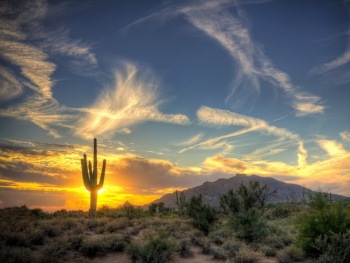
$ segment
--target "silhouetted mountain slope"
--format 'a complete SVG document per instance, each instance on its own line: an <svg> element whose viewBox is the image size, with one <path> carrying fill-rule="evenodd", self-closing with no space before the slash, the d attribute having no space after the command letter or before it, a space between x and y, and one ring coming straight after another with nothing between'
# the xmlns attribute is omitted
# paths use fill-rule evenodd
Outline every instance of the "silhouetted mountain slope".
<svg viewBox="0 0 350 263"><path fill-rule="evenodd" d="M213 207L219 207L219 199L220 195L227 193L231 189L236 190L242 183L247 185L249 181L258 181L262 184L268 185L272 190L278 190L275 196L270 198L269 202L285 202L300 201L307 198L308 194L311 190L302 186L294 184L290 184L277 180L273 178L266 177L262 177L254 175L249 176L242 174L237 174L236 176L226 179L219 179L213 182L206 182L199 186L194 187L188 189L184 191L188 200L194 195L202 194L203 198L203 201ZM165 195L159 199L154 201L153 203L164 202L166 207L177 207L176 202L176 196L175 192L173 193ZM344 197L337 195L331 195L335 198L344 198Z"/></svg>

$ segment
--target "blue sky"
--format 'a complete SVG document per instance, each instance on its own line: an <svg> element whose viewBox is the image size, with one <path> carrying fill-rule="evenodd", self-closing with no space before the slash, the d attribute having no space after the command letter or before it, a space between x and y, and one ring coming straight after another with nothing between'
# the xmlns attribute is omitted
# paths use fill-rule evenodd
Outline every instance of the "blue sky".
<svg viewBox="0 0 350 263"><path fill-rule="evenodd" d="M166 193L241 173L275 177L281 180L350 196L350 12L349 1L327 0L292 1L236 0L210 1L34 1L0 1L0 206L22 205L35 206L50 210L63 207L71 209L85 207L88 196L83 188L80 169L80 159L85 152L91 157L92 139L96 136L98 143L100 166L103 158L107 159L107 171L104 191L100 196L101 204L115 206L127 200L139 204L149 202Z"/></svg>

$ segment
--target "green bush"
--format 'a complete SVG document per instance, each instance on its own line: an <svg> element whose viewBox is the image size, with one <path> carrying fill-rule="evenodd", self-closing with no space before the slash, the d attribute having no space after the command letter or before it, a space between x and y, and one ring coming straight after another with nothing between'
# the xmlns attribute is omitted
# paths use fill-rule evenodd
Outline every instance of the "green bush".
<svg viewBox="0 0 350 263"><path fill-rule="evenodd" d="M282 203L280 204L276 204L276 206L271 209L268 214L268 217L272 219L282 219L287 218L291 216L296 212L298 211L298 207L292 204Z"/></svg>
<svg viewBox="0 0 350 263"><path fill-rule="evenodd" d="M319 262L328 263L337 263L350 262L350 229L345 234L337 233L331 233L322 237L323 236L319 236L312 244L312 248L313 247L321 253L319 258Z"/></svg>
<svg viewBox="0 0 350 263"><path fill-rule="evenodd" d="M100 239L84 239L81 244L79 249L81 253L88 257L94 257L98 255L100 256L105 254L107 251L107 246L103 243L102 243Z"/></svg>
<svg viewBox="0 0 350 263"><path fill-rule="evenodd" d="M297 262L305 262L305 256L303 251L299 248L295 246L286 246L277 256L278 262L282 263Z"/></svg>
<svg viewBox="0 0 350 263"><path fill-rule="evenodd" d="M121 208L125 214L125 215L128 219L141 218L144 214L144 212L142 208L138 207L136 207L130 203L131 202L126 201Z"/></svg>
<svg viewBox="0 0 350 263"><path fill-rule="evenodd" d="M197 228L202 231L206 234L208 234L210 226L214 222L215 218L215 214L212 208L205 204L203 204L202 197L201 193L200 195L196 196L192 196L188 204L188 211L189 215L192 219L193 225Z"/></svg>
<svg viewBox="0 0 350 263"><path fill-rule="evenodd" d="M105 225L105 230L106 230L111 233L116 232L120 230L124 229L129 226L131 225L131 221L127 218L126 217L122 217L120 218L114 219L109 222Z"/></svg>
<svg viewBox="0 0 350 263"><path fill-rule="evenodd" d="M125 237L122 235L112 234L114 235L108 235L100 237L101 238L83 239L82 241L79 248L80 252L89 257L92 257L104 255L109 252L123 252L127 244L125 240L124 241Z"/></svg>
<svg viewBox="0 0 350 263"><path fill-rule="evenodd" d="M167 262L170 260L172 253L178 249L179 245L174 239L170 238L169 234L162 230L158 231L154 231L146 233L144 237L140 240L135 241L128 246L127 251L131 258L133 262L146 263L162 263Z"/></svg>
<svg viewBox="0 0 350 263"><path fill-rule="evenodd" d="M239 238L244 240L248 242L259 241L266 237L268 233L268 228L265 220L261 217L261 213L257 209L253 208L246 211L242 211L236 214L232 214L230 218L230 223L231 227L235 230L235 235Z"/></svg>
<svg viewBox="0 0 350 263"><path fill-rule="evenodd" d="M249 247L248 246L243 244L239 249L233 259L228 262L232 263L254 263L261 262L262 254L258 252L253 250Z"/></svg>
<svg viewBox="0 0 350 263"><path fill-rule="evenodd" d="M229 257L233 257L237 254L239 250L242 245L242 242L233 238L232 238L228 240L222 245L222 246L228 256Z"/></svg>
<svg viewBox="0 0 350 263"><path fill-rule="evenodd" d="M177 252L183 257L189 257L193 256L193 253L190 248L191 248L191 241L188 239L182 239L181 241L180 239L180 244L179 244Z"/></svg>
<svg viewBox="0 0 350 263"><path fill-rule="evenodd" d="M53 242L44 247L43 253L43 257L41 261L46 262L61 262L61 261L66 259L67 256L70 249L70 245L67 240L66 238L58 238Z"/></svg>
<svg viewBox="0 0 350 263"><path fill-rule="evenodd" d="M330 240L331 235L336 234L345 235L350 228L350 210L339 202L332 202L328 197L328 195L321 193L317 193L310 203L310 210L300 214L297 223L297 227L299 231L298 240L300 246L305 251L307 255L317 257L323 254L313 246L316 240L320 238L326 240Z"/></svg>

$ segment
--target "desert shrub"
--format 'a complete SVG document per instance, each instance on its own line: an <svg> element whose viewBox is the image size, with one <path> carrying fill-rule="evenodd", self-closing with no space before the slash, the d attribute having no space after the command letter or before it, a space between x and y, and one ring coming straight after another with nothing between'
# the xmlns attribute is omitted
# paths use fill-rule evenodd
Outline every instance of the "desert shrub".
<svg viewBox="0 0 350 263"><path fill-rule="evenodd" d="M45 241L45 235L43 230L41 229L35 229L29 233L29 243L32 245L44 245Z"/></svg>
<svg viewBox="0 0 350 263"><path fill-rule="evenodd" d="M212 223L214 222L215 218L215 214L212 208L205 204L203 204L202 197L201 193L197 196L192 196L188 204L188 211L189 215L192 219L193 225L200 230L207 234Z"/></svg>
<svg viewBox="0 0 350 263"><path fill-rule="evenodd" d="M289 204L284 203L282 204L278 204L273 208L269 212L267 216L272 219L278 219L287 218L289 217L296 212L296 208L293 206Z"/></svg>
<svg viewBox="0 0 350 263"><path fill-rule="evenodd" d="M91 257L99 256L104 255L109 252L122 252L126 246L127 244L124 239L124 236L120 235L106 235L108 236L103 236L99 238L87 238L83 239L78 250L86 256Z"/></svg>
<svg viewBox="0 0 350 263"><path fill-rule="evenodd" d="M227 255L225 250L221 247L216 247L211 249L211 254L212 254L214 259L223 260L227 259Z"/></svg>
<svg viewBox="0 0 350 263"><path fill-rule="evenodd" d="M180 240L177 252L183 257L189 257L193 256L193 253L190 248L191 248L191 241L188 239L183 239L181 240Z"/></svg>
<svg viewBox="0 0 350 263"><path fill-rule="evenodd" d="M350 228L350 213L349 208L347 208L339 202L333 202L329 199L327 194L321 193L317 193L311 199L309 211L300 214L297 224L297 227L299 231L298 242L301 247L307 254L307 255L316 257L321 255L321 252L313 246L313 245L318 238L324 239L325 241L330 240L330 237L334 234L345 235Z"/></svg>
<svg viewBox="0 0 350 263"><path fill-rule="evenodd" d="M29 212L30 216L35 217L37 219L41 219L47 217L47 213L45 213L42 209L38 208L33 208L35 209L31 209Z"/></svg>
<svg viewBox="0 0 350 263"><path fill-rule="evenodd" d="M119 230L124 229L129 226L130 226L131 223L130 220L125 217L121 217L121 218L114 219L109 222L105 225L105 230L111 233L115 232Z"/></svg>
<svg viewBox="0 0 350 263"><path fill-rule="evenodd" d="M270 257L275 257L277 252L276 248L272 246L268 245L262 245L261 247L260 245L259 251L261 251L265 256Z"/></svg>
<svg viewBox="0 0 350 263"><path fill-rule="evenodd" d="M229 258L230 257L234 257L237 253L242 245L243 244L239 241L233 238L232 238L228 240L227 240L222 246Z"/></svg>
<svg viewBox="0 0 350 263"><path fill-rule="evenodd" d="M319 262L330 263L337 263L350 262L350 230L344 234L338 233L331 233L322 237L323 236L319 236L312 244L312 248L313 247L320 252L320 257L318 258Z"/></svg>
<svg viewBox="0 0 350 263"><path fill-rule="evenodd" d="M84 239L81 244L79 249L81 253L82 253L86 256L90 257L94 257L98 255L104 255L107 251L106 245L103 243L98 239Z"/></svg>
<svg viewBox="0 0 350 263"><path fill-rule="evenodd" d="M27 247L29 244L28 236L25 233L21 232L5 232L7 233L3 233L3 237L7 246L18 247Z"/></svg>
<svg viewBox="0 0 350 263"><path fill-rule="evenodd" d="M154 231L146 233L144 237L140 240L135 241L128 246L127 251L131 258L133 262L148 263L161 263L169 261L173 252L175 252L178 248L178 243L173 239L169 235L169 234L162 230L158 231Z"/></svg>
<svg viewBox="0 0 350 263"><path fill-rule="evenodd" d="M223 228L219 228L209 233L208 238L209 236L210 241L218 245L222 245L225 241L231 237L233 233L232 232L231 230L226 228L227 227L221 227Z"/></svg>
<svg viewBox="0 0 350 263"><path fill-rule="evenodd" d="M260 212L257 209L253 208L246 211L242 211L236 214L232 214L230 218L230 223L231 227L235 230L235 236L248 242L258 241L261 240L267 236L268 232L268 228L265 220L261 216Z"/></svg>
<svg viewBox="0 0 350 263"><path fill-rule="evenodd" d="M68 236L68 240L67 240L71 249L78 250L79 250L82 244L84 239L84 235L80 234L78 235L72 235Z"/></svg>
<svg viewBox="0 0 350 263"><path fill-rule="evenodd" d="M242 245L238 251L235 256L230 262L235 263L255 263L260 262L263 255L259 252L252 250L249 246L245 245Z"/></svg>
<svg viewBox="0 0 350 263"><path fill-rule="evenodd" d="M277 258L279 263L299 262L304 262L305 260L305 255L303 251L299 248L295 246L287 246L278 253Z"/></svg>
<svg viewBox="0 0 350 263"><path fill-rule="evenodd" d="M208 238L209 237L205 236L203 232L197 229L195 229L190 232L189 232L188 236L192 237L191 238L191 243L196 246L201 246L205 243L203 242L207 242Z"/></svg>
<svg viewBox="0 0 350 263"><path fill-rule="evenodd" d="M131 202L126 201L121 208L125 215L128 219L141 218L144 214L142 208L138 207L136 207L130 203Z"/></svg>
<svg viewBox="0 0 350 263"><path fill-rule="evenodd" d="M43 252L43 257L41 258L41 262L61 262L61 261L66 259L67 256L70 249L70 245L66 238L57 238L55 241L50 243L44 247Z"/></svg>
<svg viewBox="0 0 350 263"><path fill-rule="evenodd" d="M33 262L32 253L31 249L22 247L1 247L0 250L0 262L13 263L29 263Z"/></svg>
<svg viewBox="0 0 350 263"><path fill-rule="evenodd" d="M264 243L269 244L270 247L277 249L281 249L285 247L290 244L289 241L290 241L292 237L288 237L287 235L277 234L270 234L264 239ZM287 241L289 242L284 242Z"/></svg>
<svg viewBox="0 0 350 263"><path fill-rule="evenodd" d="M111 234L113 235L108 235L104 237L102 241L106 246L107 252L123 252L127 245L128 238L126 236L119 234Z"/></svg>
<svg viewBox="0 0 350 263"><path fill-rule="evenodd" d="M61 225L59 221L55 221L51 220L49 221L47 221L43 222L42 227L44 235L51 238L57 237L63 234L63 232L61 228Z"/></svg>
<svg viewBox="0 0 350 263"><path fill-rule="evenodd" d="M71 218L68 218L64 220L61 223L61 229L64 231L73 229L77 227L78 225L77 221L75 219Z"/></svg>

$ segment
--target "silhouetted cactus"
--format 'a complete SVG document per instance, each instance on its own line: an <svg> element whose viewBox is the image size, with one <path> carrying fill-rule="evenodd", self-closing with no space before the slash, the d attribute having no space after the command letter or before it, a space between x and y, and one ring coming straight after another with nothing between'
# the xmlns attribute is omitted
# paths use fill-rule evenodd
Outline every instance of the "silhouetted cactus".
<svg viewBox="0 0 350 263"><path fill-rule="evenodd" d="M176 192L176 203L178 207L179 214L182 216L185 214L185 210L187 205L186 196L184 192L185 191L180 192L180 194L179 195L177 189Z"/></svg>
<svg viewBox="0 0 350 263"><path fill-rule="evenodd" d="M102 168L100 179L98 184L97 181L97 140L98 139L94 138L94 149L93 166L89 160L89 165L87 162L87 158L86 154L82 155L85 157L81 160L82 171L82 175L85 187L90 193L90 208L89 213L90 217L95 217L96 213L97 201L98 190L99 190L103 187L105 175L106 161L104 158Z"/></svg>

